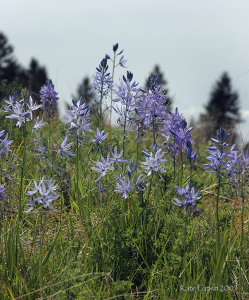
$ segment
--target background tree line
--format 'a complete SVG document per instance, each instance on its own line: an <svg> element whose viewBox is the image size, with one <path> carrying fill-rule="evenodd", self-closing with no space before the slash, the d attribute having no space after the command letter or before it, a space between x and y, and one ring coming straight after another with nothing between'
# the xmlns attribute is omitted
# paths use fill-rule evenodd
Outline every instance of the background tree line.
<svg viewBox="0 0 249 300"><path fill-rule="evenodd" d="M27 69L22 66L16 59L14 55L14 50L13 46L8 43L8 39L4 33L0 32L0 102L9 95L14 93L14 90L20 91L22 87L28 88L32 97L34 101L40 104L40 100L39 93L41 86L45 84L48 78L46 68L40 65L37 59L31 58L29 65Z"/></svg>
<svg viewBox="0 0 249 300"><path fill-rule="evenodd" d="M237 134L236 125L242 122L239 104L239 96L237 92L232 89L231 79L227 72L223 72L212 88L208 101L205 107L205 112L199 116L199 118L195 125L197 134L201 135L206 140L216 136L216 132L218 128L223 127L227 129L232 135L233 143L237 138ZM46 68L40 65L37 59L31 58L29 65L27 69L19 64L13 54L14 48L8 43L8 39L4 33L0 32L0 102L10 94L14 94L14 90L20 91L22 87L27 87L33 99L36 103L40 103L39 93L41 86L43 86L48 78ZM91 78L85 76L79 84L75 94L71 96L77 100L81 97L89 106L93 108L93 101L96 95L92 90ZM155 74L158 78L158 84L162 85L164 92L168 97L167 109L172 110L172 99L169 95L169 91L167 87L167 81L164 76L164 74L161 70L159 65L155 65L149 75ZM148 89L150 86L147 79L144 86Z"/></svg>

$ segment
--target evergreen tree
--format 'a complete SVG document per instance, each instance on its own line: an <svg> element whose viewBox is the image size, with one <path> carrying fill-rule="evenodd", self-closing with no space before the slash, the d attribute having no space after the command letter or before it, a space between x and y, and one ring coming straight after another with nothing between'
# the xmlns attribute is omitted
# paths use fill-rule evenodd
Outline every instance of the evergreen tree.
<svg viewBox="0 0 249 300"><path fill-rule="evenodd" d="M20 67L16 62L16 61L13 55L13 46L9 45L7 37L3 34L5 33L0 32L0 82L1 86L9 86L13 81L17 81L17 77L18 71ZM0 102L4 96L5 97L6 97L5 93L3 89L1 89L0 92Z"/></svg>
<svg viewBox="0 0 249 300"><path fill-rule="evenodd" d="M148 77L152 75L156 75L158 79L158 84L161 85L162 85L164 94L168 96L168 102L167 100L166 104L169 110L171 109L172 105L172 100L168 94L168 90L166 86L167 86L167 82L164 77L164 74L161 70L159 65L155 65L153 70ZM145 84L145 88L148 89L150 89L150 84L148 79L147 79Z"/></svg>
<svg viewBox="0 0 249 300"><path fill-rule="evenodd" d="M15 87L19 92L21 86L29 89L30 94L35 102L40 104L40 97L39 92L42 86L46 83L47 77L47 73L45 67L41 67L36 59L32 58L29 65L28 69L24 68L16 62L13 53L13 46L9 45L7 37L0 31L0 103L3 99L8 97L7 92L12 91Z"/></svg>
<svg viewBox="0 0 249 300"><path fill-rule="evenodd" d="M216 133L219 128L223 127L233 135L234 142L236 138L236 124L241 123L241 118L239 110L239 97L238 93L232 90L231 80L227 72L224 72L216 83L212 89L208 103L205 107L206 113L201 115L200 119L200 123L204 130L206 138L209 139L212 137L216 137Z"/></svg>
<svg viewBox="0 0 249 300"><path fill-rule="evenodd" d="M41 87L45 84L47 79L48 79L47 74L45 67L39 65L39 62L34 58L32 58L30 62L29 67L27 71L28 78L27 87L28 87L30 91L30 95L32 96L34 102L38 103L39 104L41 103L40 96L39 92L40 92Z"/></svg>

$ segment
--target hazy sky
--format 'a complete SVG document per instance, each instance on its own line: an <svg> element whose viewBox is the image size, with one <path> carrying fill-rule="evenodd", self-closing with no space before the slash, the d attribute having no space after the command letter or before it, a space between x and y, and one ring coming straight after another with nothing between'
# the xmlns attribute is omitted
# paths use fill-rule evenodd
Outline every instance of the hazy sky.
<svg viewBox="0 0 249 300"><path fill-rule="evenodd" d="M145 81L155 64L159 64L167 79L170 95L175 97L174 103L189 121L192 116L197 118L207 101L212 87L224 71L228 72L232 80L234 90L239 91L242 115L246 121L241 127L245 140L249 139L249 0L210 0L206 1L194 0L132 0L94 0L90 1L78 0L21 0L0 0L0 31L4 32L13 46L15 56L23 66L28 67L31 57L37 58L41 66L45 65L49 76L53 81L62 102L71 102L72 94L75 94L77 86L86 75L92 76L100 62L106 53L112 56L112 45L118 42L120 50L124 49L124 56L127 61L128 69L118 68L115 77L117 83L119 78L128 70L134 73L134 79L143 86Z"/></svg>

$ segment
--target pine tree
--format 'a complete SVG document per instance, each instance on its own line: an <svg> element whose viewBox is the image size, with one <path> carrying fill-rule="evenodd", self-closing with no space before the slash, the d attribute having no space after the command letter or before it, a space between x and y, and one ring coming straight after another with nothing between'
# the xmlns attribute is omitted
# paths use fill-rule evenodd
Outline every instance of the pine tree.
<svg viewBox="0 0 249 300"><path fill-rule="evenodd" d="M216 133L219 128L223 127L233 135L234 142L236 138L236 124L241 123L241 118L239 110L239 96L237 92L232 90L231 80L227 72L224 72L216 83L212 89L208 103L205 107L206 112L200 116L200 122L202 126L205 131L205 135L208 140L212 137L216 137Z"/></svg>
<svg viewBox="0 0 249 300"><path fill-rule="evenodd" d="M40 66L38 61L34 58L32 58L30 62L29 67L27 71L28 77L28 85L30 92L31 95L33 99L33 101L39 104L41 103L40 96L39 92L40 92L41 87L45 84L47 79L48 79L46 69L44 66Z"/></svg>
<svg viewBox="0 0 249 300"><path fill-rule="evenodd" d="M17 81L17 76L20 66L17 64L15 59L13 55L13 46L10 45L6 36L1 32L0 33L0 82L1 86L7 86L12 85L13 81ZM1 88L0 93L0 102L4 96L5 97L6 97L5 93Z"/></svg>
<svg viewBox="0 0 249 300"><path fill-rule="evenodd" d="M29 65L28 69L24 68L19 64L16 61L13 54L13 46L10 45L7 38L4 34L0 32L0 103L3 99L8 97L7 92L9 91L13 91L14 87L19 91L21 86L29 89L30 94L35 102L40 104L40 97L39 92L42 86L46 83L47 77L47 73L45 67L41 67L36 59L32 58Z"/></svg>

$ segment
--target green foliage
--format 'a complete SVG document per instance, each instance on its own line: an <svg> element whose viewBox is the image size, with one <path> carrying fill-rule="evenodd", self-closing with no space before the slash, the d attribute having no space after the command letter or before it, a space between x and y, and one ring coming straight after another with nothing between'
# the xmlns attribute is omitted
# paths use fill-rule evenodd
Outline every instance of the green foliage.
<svg viewBox="0 0 249 300"><path fill-rule="evenodd" d="M4 98L8 99L9 95L13 95L15 91L20 92L22 88L22 84L18 84L17 82L13 81L10 83L9 84L7 79L2 79L0 83L0 92Z"/></svg>
<svg viewBox="0 0 249 300"><path fill-rule="evenodd" d="M100 157L100 150L87 140L93 137L91 132L86 140L79 144L79 156L61 160L57 153L66 133L65 124L58 120L53 120L51 134L51 166L47 157L34 156L32 139L36 137L31 131L31 123L27 127L26 149L23 142L22 131L1 114L2 128L9 132L13 140L12 155L18 157L18 163L7 186L8 197L6 201L5 210L1 211L0 232L0 299L71 299L147 299L151 298L166 299L238 299L239 289L234 292L192 291L186 289L190 287L211 287L215 284L226 286L236 286L241 282L241 294L245 299L249 296L247 251L249 239L246 229L243 238L244 247L240 263L241 242L239 201L234 207L224 200L232 195L225 180L221 180L219 209L220 227L218 233L215 229L215 220L213 214L213 205L217 190L217 177L213 174L204 174L202 164L205 160L207 146L199 144L198 159L192 171L191 185L203 196L197 203L197 208L204 213L198 217L171 203L176 196L175 189L181 171L183 186L190 180L189 163L185 158L176 157L176 165L175 176L172 160L168 158L162 178L155 174L146 177L143 183L144 191L137 191L135 183L142 171L138 163L138 171L133 174L133 189L126 200L114 192L119 171L117 167L99 181L102 191L95 185L96 173L90 169ZM24 214L29 197L27 193L33 185L33 180L38 181L42 176L51 177L58 186L57 192L61 196L55 204L57 212L50 212L41 217L41 208L35 209L29 214ZM136 159L137 144L135 140L135 133L131 133L126 140L125 160ZM148 133L139 143L138 162L145 161L140 152L151 146L152 135ZM112 136L112 151L116 145L119 153L123 148L122 130L116 129ZM39 133L40 140L48 147L49 129L47 125ZM107 149L110 141L108 136L102 145L102 154L105 158L108 154ZM9 167L5 161L1 164L3 172ZM249 212L245 200L245 215ZM77 149L75 144L71 148L75 153ZM128 172L124 166L124 176ZM70 135L69 140L75 142ZM240 272L240 264L244 273Z"/></svg>

